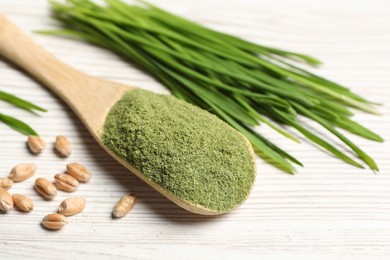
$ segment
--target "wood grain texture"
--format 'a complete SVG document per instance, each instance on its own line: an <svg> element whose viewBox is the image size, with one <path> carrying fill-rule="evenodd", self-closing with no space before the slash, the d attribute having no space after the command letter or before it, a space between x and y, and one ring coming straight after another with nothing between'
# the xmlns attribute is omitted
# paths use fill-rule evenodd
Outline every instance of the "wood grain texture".
<svg viewBox="0 0 390 260"><path fill-rule="evenodd" d="M284 174L258 159L258 176L252 195L246 203L232 213L218 217L204 217L191 214L179 208L143 183L116 162L101 149L76 117L61 101L39 84L4 60L0 62L0 89L16 94L44 106L49 112L39 117L14 108L4 103L0 103L0 111L16 116L34 126L50 145L41 156L33 156L27 151L24 137L0 124L0 173L5 176L16 163L35 162L38 166L36 177L52 178L56 173L64 171L66 163L74 161L84 164L94 173L91 182L81 185L75 194L61 193L51 202L43 201L32 189L33 179L15 184L10 192L29 195L35 202L35 210L28 214L15 211L0 215L0 250L7 253L0 258L24 259L31 258L69 259L73 258L122 259L209 259L213 258L234 259L313 259L387 259L390 251L390 148L388 143L378 144L354 136L350 137L376 159L381 170L380 174L374 174L368 170L360 170L344 164L320 151L307 142L297 145L281 137L266 127L258 128L260 132L302 160L305 165L296 176ZM311 54L324 61L325 65L313 71L346 85L371 100L385 104L380 109L384 116L378 117L360 113L355 118L380 134L387 140L390 136L389 79L390 63L390 3L386 1L319 0L243 1L234 0L224 1L155 0L153 2L208 26L261 43ZM151 78L107 51L77 41L31 34L36 41L65 62L89 74L163 93L169 92ZM57 24L50 19L48 6L45 0L0 0L0 10L27 32L44 28L54 28ZM72 196L82 196L88 201L84 213L73 217L66 228L58 232L47 232L38 224L46 214L54 212L62 200ZM112 221L110 213L116 201L126 192L134 192L139 200L127 218ZM55 156L51 144L59 133L68 136L74 147L73 155L65 160Z"/></svg>

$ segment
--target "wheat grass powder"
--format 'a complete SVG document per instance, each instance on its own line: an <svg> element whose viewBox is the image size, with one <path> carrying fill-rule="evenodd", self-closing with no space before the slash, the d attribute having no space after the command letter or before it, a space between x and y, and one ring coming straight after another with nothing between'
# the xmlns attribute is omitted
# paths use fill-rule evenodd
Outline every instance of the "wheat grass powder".
<svg viewBox="0 0 390 260"><path fill-rule="evenodd" d="M248 197L255 179L255 168L252 155L242 135L217 117L197 107L171 96L157 94L144 90L136 89L126 93L111 109L105 121L102 136L102 140L106 147L140 171L149 179L180 198L201 206L220 212L226 212L238 206Z"/></svg>

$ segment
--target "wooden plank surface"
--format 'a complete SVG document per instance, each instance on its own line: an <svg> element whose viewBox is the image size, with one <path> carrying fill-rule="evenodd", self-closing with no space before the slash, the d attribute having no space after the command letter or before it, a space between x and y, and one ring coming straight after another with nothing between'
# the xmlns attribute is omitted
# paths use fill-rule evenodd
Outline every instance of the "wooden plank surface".
<svg viewBox="0 0 390 260"><path fill-rule="evenodd" d="M0 259L46 258L51 259L104 259L108 258L153 259L290 259L294 257L301 259L386 259L390 254L390 148L388 143L378 144L354 136L350 137L376 159L381 170L379 175L367 170L360 170L344 164L320 151L306 142L296 145L263 126L259 131L302 160L305 165L296 176L287 175L258 159L258 175L252 195L244 205L230 214L219 217L203 217L188 213L169 202L136 178L107 155L95 142L72 112L50 92L6 61L0 59L0 89L11 92L45 107L50 111L40 116L32 115L1 102L0 111L17 117L33 125L50 145L41 156L33 156L27 151L24 137L0 124L0 176L6 175L16 163L34 162L39 166L36 176L49 178L64 170L66 163L75 161L86 165L94 173L90 183L81 185L75 194L60 193L52 202L43 201L33 190L33 178L23 183L15 184L11 191L28 195L35 201L36 207L32 213L26 214L16 211L0 215ZM384 115L377 117L360 113L355 118L389 140L390 134L390 109L388 105L390 93L390 3L386 1L318 0L245 1L234 0L224 1L154 0L157 4L206 25L261 43L311 54L324 61L325 65L313 71L349 86L368 99L386 104L379 109ZM0 0L0 11L33 36L36 41L67 63L88 73L162 93L169 92L148 76L106 51L81 42L65 39L32 34L33 30L55 28L56 24L49 16L49 8L46 0ZM87 199L87 208L82 214L72 217L70 225L58 232L47 232L39 224L43 216L55 211L60 201L70 196L81 196ZM135 193L139 199L131 214L124 219L112 220L110 214L114 204L120 196L129 191ZM75 151L69 159L58 159L52 151L52 143L58 134L69 136Z"/></svg>

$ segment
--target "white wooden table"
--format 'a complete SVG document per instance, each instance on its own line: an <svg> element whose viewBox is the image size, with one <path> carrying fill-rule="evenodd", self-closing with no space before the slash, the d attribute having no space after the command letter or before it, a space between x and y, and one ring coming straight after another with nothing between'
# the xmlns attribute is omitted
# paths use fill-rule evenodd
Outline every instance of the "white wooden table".
<svg viewBox="0 0 390 260"><path fill-rule="evenodd" d="M0 111L17 117L33 125L50 145L44 154L36 157L28 153L25 143L25 137L0 124L0 175L5 176L16 163L35 162L39 168L36 176L49 178L63 170L67 162L75 161L85 165L94 172L90 183L81 185L78 191L70 196L84 196L88 204L84 212L71 218L71 223L59 232L45 231L39 224L43 216L55 211L59 202L71 195L61 192L52 202L43 201L32 189L33 179L14 185L10 192L28 194L36 203L35 211L27 214L16 211L0 215L0 259L77 259L127 258L142 259L272 259L276 258L293 259L385 259L390 257L390 154L389 143L379 144L351 136L355 141L377 160L381 170L377 175L368 170L361 170L348 166L318 150L307 142L297 145L264 128L258 130L302 160L305 165L296 176L287 175L258 159L258 176L252 195L244 205L230 214L211 218L190 214L174 205L140 181L108 156L94 141L72 112L49 91L9 63L0 59L0 89L17 94L49 109L48 113L38 116L19 110L0 101ZM154 0L157 4L206 25L261 43L311 54L325 62L318 73L349 86L362 95L377 102L386 103L380 109L384 116L377 117L360 113L355 118L386 138L390 140L390 46L390 2L386 0L320 0L284 0L280 1L250 0L215 1L205 0ZM47 0L0 0L0 11L33 36L37 42L69 64L87 73L138 86L158 92L168 93L166 89L151 78L107 51L77 41L33 34L32 30L53 28L57 25L49 16ZM114 204L120 196L130 191L137 195L138 202L132 212L124 219L112 220L110 213ZM58 134L69 136L75 151L69 159L59 159L53 153L51 143Z"/></svg>

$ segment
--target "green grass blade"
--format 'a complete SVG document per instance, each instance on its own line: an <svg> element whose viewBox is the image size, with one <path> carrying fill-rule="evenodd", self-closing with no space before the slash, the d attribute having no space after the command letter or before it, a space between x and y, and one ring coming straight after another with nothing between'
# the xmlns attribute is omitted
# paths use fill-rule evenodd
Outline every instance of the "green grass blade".
<svg viewBox="0 0 390 260"><path fill-rule="evenodd" d="M332 123L336 126L346 130L352 133L360 136L364 138L372 140L378 142L384 142L384 140L382 137L375 133L358 123L345 117L342 117Z"/></svg>
<svg viewBox="0 0 390 260"><path fill-rule="evenodd" d="M326 141L318 136L312 133L305 128L301 125L294 121L284 115L279 111L274 111L277 113L290 125L297 129L300 132L310 140L315 143L322 147L334 155L338 158L344 161L349 164L353 165L359 168L364 168L363 166L342 152Z"/></svg>
<svg viewBox="0 0 390 260"><path fill-rule="evenodd" d="M31 112L35 110L37 111L46 112L47 112L47 110L34 104L30 102L20 98L14 95L7 93L3 91L0 91L0 100L2 100L11 104L15 106Z"/></svg>
<svg viewBox="0 0 390 260"><path fill-rule="evenodd" d="M34 135L38 136L38 134L29 126L25 123L13 117L2 114L0 114L0 121L7 125L11 128L17 131L22 134L29 136L30 135Z"/></svg>
<svg viewBox="0 0 390 260"><path fill-rule="evenodd" d="M306 116L314 120L320 124L336 136L353 150L359 158L363 160L372 170L377 171L378 171L378 168L374 160L357 146L346 137L338 131L329 123L324 120L298 104L294 104L294 106L298 109Z"/></svg>

